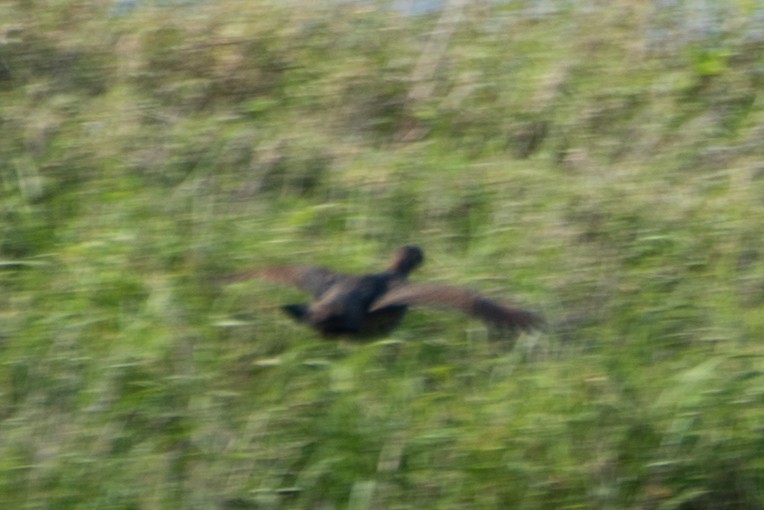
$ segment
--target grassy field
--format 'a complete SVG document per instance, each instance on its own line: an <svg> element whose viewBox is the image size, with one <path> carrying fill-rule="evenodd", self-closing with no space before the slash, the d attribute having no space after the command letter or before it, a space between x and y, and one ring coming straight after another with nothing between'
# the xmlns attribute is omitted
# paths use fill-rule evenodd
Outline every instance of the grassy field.
<svg viewBox="0 0 764 510"><path fill-rule="evenodd" d="M615 0L597 7L531 2L452 2L445 12L411 18L369 3L354 7L237 0L159 8L146 5L122 14L95 1L5 2L0 9L0 509L574 509L763 509L764 503L764 43L758 2L705 2L701 8ZM459 284L542 311L549 321L548 332L498 339L478 321L438 311L416 310L392 336L366 344L325 341L281 315L279 305L298 298L300 293L255 281L220 287L214 280L227 272L274 263L309 262L359 272L383 266L396 245L420 244L428 259L413 279Z"/></svg>

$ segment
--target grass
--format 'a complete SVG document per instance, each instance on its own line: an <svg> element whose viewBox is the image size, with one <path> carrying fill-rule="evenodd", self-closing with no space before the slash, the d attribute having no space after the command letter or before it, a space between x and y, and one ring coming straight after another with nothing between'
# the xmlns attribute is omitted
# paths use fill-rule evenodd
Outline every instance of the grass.
<svg viewBox="0 0 764 510"><path fill-rule="evenodd" d="M213 5L140 8L117 17L77 0L30 11L20 4L0 6L0 19L18 20L0 28L0 280L0 507L21 509L282 508L521 508L758 509L764 507L762 334L764 297L761 152L760 45L745 2L726 4L725 23L708 13L717 33L698 35L677 5L659 17L647 6L618 1L593 13L573 6L541 13L521 3L466 6L442 54L420 54L439 14L407 18L380 8L295 7L231 0ZM367 344L324 341L279 313L279 305L299 298L299 292L254 281L220 288L214 278L248 266L301 261L357 272L384 265L393 247L416 241L428 258L414 278L461 284L544 311L550 330L508 342L467 317L415 310L392 336ZM418 61L435 58L430 93L411 98Z"/></svg>

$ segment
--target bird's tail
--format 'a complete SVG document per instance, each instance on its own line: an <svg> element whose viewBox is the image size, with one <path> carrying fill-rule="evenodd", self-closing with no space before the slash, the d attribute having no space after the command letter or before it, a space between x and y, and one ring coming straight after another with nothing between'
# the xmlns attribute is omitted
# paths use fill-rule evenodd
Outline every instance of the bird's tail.
<svg viewBox="0 0 764 510"><path fill-rule="evenodd" d="M288 304L281 307L283 311L299 322L303 322L307 316L308 310L308 305L304 304Z"/></svg>

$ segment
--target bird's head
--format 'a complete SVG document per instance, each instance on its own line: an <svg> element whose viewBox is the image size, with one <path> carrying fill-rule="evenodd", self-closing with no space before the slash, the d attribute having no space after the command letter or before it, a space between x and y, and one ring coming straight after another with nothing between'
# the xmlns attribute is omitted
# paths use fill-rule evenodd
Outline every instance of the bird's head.
<svg viewBox="0 0 764 510"><path fill-rule="evenodd" d="M405 246L398 248L394 253L393 260L389 270L406 275L423 263L424 259L423 251L418 246Z"/></svg>

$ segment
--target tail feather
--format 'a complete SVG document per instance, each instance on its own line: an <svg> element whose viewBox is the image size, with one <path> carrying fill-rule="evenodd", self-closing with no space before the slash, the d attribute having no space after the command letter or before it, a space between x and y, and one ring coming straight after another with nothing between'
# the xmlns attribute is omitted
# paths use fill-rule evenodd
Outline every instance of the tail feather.
<svg viewBox="0 0 764 510"><path fill-rule="evenodd" d="M283 311L299 322L302 322L305 318L307 314L308 310L308 304L288 304L281 307Z"/></svg>

